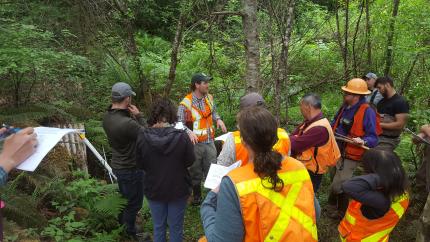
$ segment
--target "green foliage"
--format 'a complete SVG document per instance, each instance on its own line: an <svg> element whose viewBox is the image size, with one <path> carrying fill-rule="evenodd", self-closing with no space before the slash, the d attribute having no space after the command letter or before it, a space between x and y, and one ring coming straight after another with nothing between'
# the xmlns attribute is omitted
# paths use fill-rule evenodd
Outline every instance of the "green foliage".
<svg viewBox="0 0 430 242"><path fill-rule="evenodd" d="M66 122L66 121L70 122L75 120L75 117L70 114L63 109L53 104L38 103L38 104L31 105L14 108L13 109L7 108L0 109L0 113L3 122L7 123L11 123L15 125L24 124L30 124L40 122Z"/></svg>
<svg viewBox="0 0 430 242"><path fill-rule="evenodd" d="M0 35L0 77L2 90L5 91L3 95L10 93L13 98L15 106L31 103L34 99L41 100L40 93L55 92L54 97L64 97L64 93L58 92L59 87L66 82L71 88L74 84L76 88L82 78L86 77L90 70L90 65L86 58L58 48L52 47L58 45L55 40L52 32L42 30L37 27L38 26L18 23L8 19L0 19L1 30ZM37 89L40 95L33 95Z"/></svg>
<svg viewBox="0 0 430 242"><path fill-rule="evenodd" d="M57 241L63 241L71 239L78 240L82 240L88 237L93 238L94 241L101 241L104 239L107 241L113 241L118 238L121 230L118 229L117 216L126 204L126 200L119 195L116 185L107 185L89 177L81 172L74 173L74 180L63 185L63 195L55 197L51 203L60 216L49 220L49 225L42 230L42 236L55 239Z"/></svg>
<svg viewBox="0 0 430 242"><path fill-rule="evenodd" d="M194 72L204 72L214 77L209 90L214 96L218 111L230 131L236 129L235 121L239 100L243 94L246 82L243 78L245 65L242 17L234 15L214 16L211 11L241 11L242 4L240 0L214 1L118 0L119 7L102 0L95 5L90 1L80 1L78 5L69 1L10 1L0 6L0 122L21 126L70 122L84 122L88 139L101 151L105 149L109 158L110 148L101 123L102 116L110 102L111 85L119 81L128 82L138 94L132 102L143 105L142 82L147 81L152 96L157 97L164 92L170 69L172 44L179 16L183 14L185 22L175 79L169 98L178 103L189 91L190 78ZM11 174L12 180L1 192L8 205L9 217L14 217L21 224L34 227L45 236L45 240L70 241L117 241L121 231L115 219L124 202L117 192L117 188L80 174L70 175L70 159L62 153L57 161L33 174ZM328 0L320 1L300 0L296 2L288 62L289 84L281 93L282 104L281 113L285 116L287 100L289 119L293 124L303 120L298 106L301 95L308 91L322 95L324 115L331 120L342 102L340 86L345 82L342 57L337 36L343 41L346 1L339 1L340 32L336 31L335 1ZM401 1L395 26L394 45L394 60L391 73L394 78L396 87L405 86L404 94L411 106L411 115L408 127L415 130L421 125L430 122L430 101L428 93L430 86L429 64L430 6L427 0ZM372 57L370 67L367 62L365 20L363 13L356 37L356 70L353 64L352 41L359 16L361 1L349 1L348 64L351 75L359 76L369 71L382 75L384 69L387 33L392 9L392 1L370 1ZM272 40L275 57L280 54L282 30L270 16L269 2L281 8L273 9L285 19L285 1L260 0L258 9L261 73L264 85L262 92L270 110L274 108L274 74L280 66L272 67ZM403 135L401 144L396 151L401 157L406 168L412 176L420 154L407 135ZM187 212L186 241L195 241L202 233L198 209L190 208ZM330 233L335 226L323 221L321 231ZM141 212L146 218L150 217L149 209L145 205ZM49 211L43 216L34 215L39 208ZM409 70L416 56L418 60L407 81ZM135 58L139 61L141 70L137 69ZM143 72L143 81L138 73ZM132 41L136 42L136 53ZM8 240L19 240L13 236ZM324 186L329 186L326 178Z"/></svg>

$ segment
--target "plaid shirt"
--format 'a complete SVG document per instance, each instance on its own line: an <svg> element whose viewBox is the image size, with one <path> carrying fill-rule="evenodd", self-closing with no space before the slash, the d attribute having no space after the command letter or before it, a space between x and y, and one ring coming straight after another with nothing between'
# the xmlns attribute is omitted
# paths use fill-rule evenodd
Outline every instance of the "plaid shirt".
<svg viewBox="0 0 430 242"><path fill-rule="evenodd" d="M203 112L205 111L205 101L206 95L205 97L200 99L198 98L193 94L192 97L192 105L196 107ZM185 127L186 123L186 107L182 105L179 105L178 110L178 121L183 123ZM220 117L217 113L215 104L213 104L212 109L212 115L213 123L216 124L217 120L221 118ZM209 134L207 139L204 143L210 143L214 141L214 140ZM208 135L210 132L210 128L212 127L207 127ZM186 126L187 132L193 132L187 127Z"/></svg>

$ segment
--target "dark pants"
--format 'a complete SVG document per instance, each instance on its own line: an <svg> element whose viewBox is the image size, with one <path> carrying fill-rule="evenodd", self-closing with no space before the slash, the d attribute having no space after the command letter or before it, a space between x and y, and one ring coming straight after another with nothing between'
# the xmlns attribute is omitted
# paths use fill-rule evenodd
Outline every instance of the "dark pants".
<svg viewBox="0 0 430 242"><path fill-rule="evenodd" d="M138 213L142 206L143 200L143 171L134 169L125 169L123 170L115 170L113 171L117 178L119 189L122 196L128 200L126 207L124 208L119 216L119 220L120 224L124 224L126 228L126 232L131 235L136 234L136 229L135 225L137 213Z"/></svg>
<svg viewBox="0 0 430 242"><path fill-rule="evenodd" d="M209 168L212 163L216 164L217 160L217 154L215 146L213 142L209 143L199 143L194 146L194 150L196 159L192 165L189 169L190 174L192 179L192 183L193 187L200 186L202 181L206 178Z"/></svg>
<svg viewBox="0 0 430 242"><path fill-rule="evenodd" d="M314 193L318 193L316 192L318 191L322 180L323 174L316 174L311 171L308 170L309 175L313 186L314 192Z"/></svg>
<svg viewBox="0 0 430 242"><path fill-rule="evenodd" d="M420 191L422 190L426 190L426 192L423 192L424 197L429 191L430 193L430 146L426 145L421 165L418 170L416 175L416 179L417 187L421 188Z"/></svg>
<svg viewBox="0 0 430 242"><path fill-rule="evenodd" d="M173 201L168 202L164 202L152 200L148 199L149 205L151 212L153 224L154 232L154 242L166 242L166 230L168 224L169 230L170 242L183 242L183 231L184 215L188 197L184 197Z"/></svg>

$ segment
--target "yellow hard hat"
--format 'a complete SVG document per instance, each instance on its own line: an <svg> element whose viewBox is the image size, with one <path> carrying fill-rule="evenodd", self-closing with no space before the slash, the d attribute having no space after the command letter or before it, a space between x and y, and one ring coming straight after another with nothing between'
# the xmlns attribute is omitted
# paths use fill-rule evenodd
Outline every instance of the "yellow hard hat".
<svg viewBox="0 0 430 242"><path fill-rule="evenodd" d="M366 83L363 79L357 78L353 78L345 85L347 86L342 86L341 89L346 92L361 95L366 95L371 93L371 91L369 91Z"/></svg>

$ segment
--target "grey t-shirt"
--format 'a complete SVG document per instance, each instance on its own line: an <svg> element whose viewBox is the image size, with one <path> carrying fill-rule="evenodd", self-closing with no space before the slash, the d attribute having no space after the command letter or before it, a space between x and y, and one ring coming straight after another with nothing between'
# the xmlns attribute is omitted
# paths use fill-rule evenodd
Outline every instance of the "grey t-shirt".
<svg viewBox="0 0 430 242"><path fill-rule="evenodd" d="M366 96L366 102L369 102L367 103L372 104L376 107L379 102L383 99L383 97L380 92L379 92L377 88L376 88L372 90L372 93Z"/></svg>

